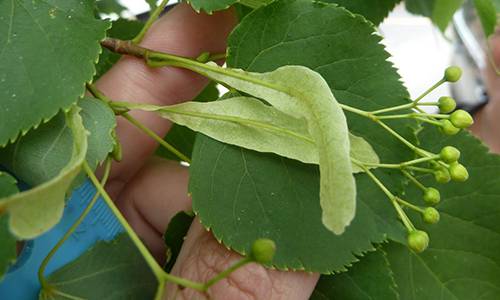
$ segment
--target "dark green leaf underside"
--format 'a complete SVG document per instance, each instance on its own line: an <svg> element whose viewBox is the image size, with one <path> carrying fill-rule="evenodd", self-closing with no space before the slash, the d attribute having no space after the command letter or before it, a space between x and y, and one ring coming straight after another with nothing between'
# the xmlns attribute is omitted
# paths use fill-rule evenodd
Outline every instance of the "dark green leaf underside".
<svg viewBox="0 0 500 300"><path fill-rule="evenodd" d="M56 117L32 131L14 143L5 148L0 150L0 162L19 178L30 185L35 186L54 178L67 163L71 157L73 146L73 139L70 128L66 126L64 113L60 112ZM111 132L116 125L115 115L107 105L97 99L89 98L79 100L79 104L82 109L80 113L85 129L89 132L88 141L88 150L86 154L86 159L93 168L106 157L113 147Z"/></svg>
<svg viewBox="0 0 500 300"><path fill-rule="evenodd" d="M79 299L104 299L108 300L135 299L153 299L157 288L157 280L151 271L141 255L126 234L122 234L110 242L99 242L76 260L56 271L48 277L48 284L56 290ZM69 299L54 292L51 299Z"/></svg>
<svg viewBox="0 0 500 300"><path fill-rule="evenodd" d="M101 50L99 42L104 36L108 23L95 19L92 1L69 0L35 1L27 0L18 1L0 1L0 146L16 139L20 132L24 132L57 114L62 109L67 109L84 93L85 83L91 80L95 72L94 64Z"/></svg>
<svg viewBox="0 0 500 300"><path fill-rule="evenodd" d="M164 241L167 248L167 260L164 269L166 272L170 272L172 268L175 263L185 238L194 218L193 212L180 211L170 221L165 232L164 237Z"/></svg>
<svg viewBox="0 0 500 300"><path fill-rule="evenodd" d="M10 232L8 224L8 215L4 213L0 213L0 282L9 265L15 261L16 257L16 241L14 237ZM0 171L0 199L8 196L18 192L15 179L6 173Z"/></svg>
<svg viewBox="0 0 500 300"><path fill-rule="evenodd" d="M327 273L341 270L357 259L354 255L373 249L371 242L382 242L388 235L395 239L403 239L404 234L387 199L365 175L356 176L358 189L357 216L344 235L335 236L326 230L320 220L321 213L318 194L319 176L316 167L281 158L275 155L263 154L222 144L201 135L195 146L191 168L190 190L192 194L194 207L204 225L211 228L216 237L237 251L244 252L256 238L267 237L276 240L278 250L273 264L280 268L304 269ZM304 65L320 73L325 78L339 102L368 110L405 103L408 95L392 65L386 61L389 56L379 43L380 37L373 34L373 27L366 20L332 4L315 3L305 1L279 1L257 10L247 16L233 32L229 39L228 65L252 71L271 71L282 65ZM351 132L368 140L383 162L398 162L406 160L412 155L404 146L370 121L348 113L348 121ZM402 189L401 177L398 173L376 172L393 191ZM414 126L413 122L393 122L392 126L406 137L412 139Z"/></svg>

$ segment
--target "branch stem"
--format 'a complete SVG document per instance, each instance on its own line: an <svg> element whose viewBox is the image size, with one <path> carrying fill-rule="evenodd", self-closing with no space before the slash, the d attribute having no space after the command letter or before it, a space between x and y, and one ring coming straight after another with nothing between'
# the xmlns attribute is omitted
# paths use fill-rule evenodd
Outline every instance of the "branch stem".
<svg viewBox="0 0 500 300"><path fill-rule="evenodd" d="M132 41L135 44L139 44L143 39L145 35L152 25L158 18L163 11L169 0L163 0L156 8L151 14L147 21L141 30L138 34Z"/></svg>
<svg viewBox="0 0 500 300"><path fill-rule="evenodd" d="M83 221L94 206L98 199L100 194L101 193L97 192L95 194L84 210L77 219L66 232L63 236L50 251L44 259L41 264L38 270L38 279L43 289L47 288L48 284L44 276L45 270L49 262L58 250L64 243L73 233ZM109 176L111 165L111 159L106 158L104 174L101 181L100 185L105 185Z"/></svg>

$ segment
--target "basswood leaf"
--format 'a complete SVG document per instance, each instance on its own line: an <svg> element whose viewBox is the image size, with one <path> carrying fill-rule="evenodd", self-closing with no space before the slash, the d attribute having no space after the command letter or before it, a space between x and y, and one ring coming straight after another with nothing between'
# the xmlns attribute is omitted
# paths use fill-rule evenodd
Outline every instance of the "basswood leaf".
<svg viewBox="0 0 500 300"><path fill-rule="evenodd" d="M464 2L464 0L405 0L407 10L412 13L421 15L429 17L436 26L443 32L445 31L451 21L454 14L462 5Z"/></svg>
<svg viewBox="0 0 500 300"><path fill-rule="evenodd" d="M8 225L8 214L0 214L0 282L3 277L9 266L11 264L15 261L16 257L16 241L10 232ZM9 196L18 192L15 179L6 173L0 171L0 198L3 198Z"/></svg>
<svg viewBox="0 0 500 300"><path fill-rule="evenodd" d="M497 14L494 3L490 0L474 0L474 4L476 11L481 23L486 37L488 37L495 33L495 30L497 22Z"/></svg>
<svg viewBox="0 0 500 300"><path fill-rule="evenodd" d="M164 241L167 248L166 263L164 269L166 272L170 272L174 265L180 252L182 246L185 238L194 218L194 214L191 212L180 211L170 221L165 232L164 237Z"/></svg>
<svg viewBox="0 0 500 300"><path fill-rule="evenodd" d="M500 226L500 179L498 175L500 171L500 156L489 153L487 148L479 141L467 133L445 137L436 129L427 126L419 135L422 145L436 153L444 146L453 145L462 151L460 160L469 170L469 180L463 183L452 182L439 187L442 199L437 207L441 215L439 223L434 225L424 224L418 214L410 215L416 227L427 231L430 237L429 249L419 255L409 251L406 246L399 243L392 243L385 247L401 298L410 300L431 299L456 300L481 299L490 300L497 299L500 294ZM408 190L408 199L415 202L422 197L419 190L411 186ZM419 179L428 187L436 184L431 175Z"/></svg>
<svg viewBox="0 0 500 300"><path fill-rule="evenodd" d="M108 14L115 13L119 16L120 16L122 12L127 10L127 8L119 3L119 0L97 0L96 4L97 8L100 13Z"/></svg>
<svg viewBox="0 0 500 300"><path fill-rule="evenodd" d="M319 164L318 148L308 131L308 125L305 119L298 119L284 113L254 98L248 97L235 97L214 102L203 103L197 102L189 102L168 106L159 106L143 104L126 104L131 109L137 108L146 111L155 111L161 116L179 124L223 142L256 151L274 153L289 158L295 159L305 163ZM371 146L362 138L349 134L351 157L367 163L378 163L379 159ZM353 163L352 168L354 173L363 171Z"/></svg>
<svg viewBox="0 0 500 300"><path fill-rule="evenodd" d="M196 133L190 129L184 126L179 125L174 123L164 139L166 142L173 146L183 154L188 157L191 157L196 135ZM210 82L200 94L191 101L203 102L216 101L219 97L219 92L214 82ZM158 147L156 154L162 157L173 160L179 160L179 158L163 147Z"/></svg>
<svg viewBox="0 0 500 300"><path fill-rule="evenodd" d="M308 126L308 130L317 147L321 177L320 178L320 201L322 209L322 219L325 226L336 234L342 234L354 217L355 211L355 199L356 189L350 159L350 149L346 119L344 113L321 75L303 66L283 66L271 72L263 73L248 72L237 69L224 69L219 67L214 63L208 63L205 67L193 66L192 69L218 82L222 82L238 90L264 100L284 113L306 119Z"/></svg>
<svg viewBox="0 0 500 300"><path fill-rule="evenodd" d="M111 300L134 299L153 299L157 289L157 280L141 255L125 233L119 235L116 239L110 242L99 242L77 259L51 274L48 278L48 283L53 290L41 290L39 299L68 299L68 295L72 299L104 299Z"/></svg>
<svg viewBox="0 0 500 300"><path fill-rule="evenodd" d="M356 174L357 198L357 216L342 236L331 235L321 223L318 197L319 175L315 167L274 155L261 153L224 144L201 135L195 146L190 172L190 190L192 194L194 211L198 214L204 226L209 227L216 237L233 250L244 253L255 239L265 237L273 239L278 246L273 265L281 269L301 269L326 273L343 270L365 252L373 249L372 243L381 242L388 237L405 240L405 232L387 198L373 182L363 174ZM300 64L320 72L340 102L369 111L407 103L408 94L392 64L386 61L388 54L379 43L381 39L370 23L338 6L305 0L301 1L278 1L256 10L245 17L228 39L228 66L259 72L270 71L287 64ZM400 142L370 120L347 112L349 130L369 142L383 162L399 162L412 159L414 154ZM395 192L402 191L404 185L399 171L375 170L375 174ZM401 120L387 123L408 140L414 140L415 121Z"/></svg>
<svg viewBox="0 0 500 300"><path fill-rule="evenodd" d="M9 226L12 233L19 239L28 239L33 238L45 232L58 222L63 213L65 196L73 181L79 173L87 151L87 139L85 130L79 112L79 108L73 107L65 116L66 122L60 126L58 131L61 135L65 132L66 126L69 128L73 138L73 143L70 160L65 165L53 178L26 191L19 193L0 199L0 211L9 214ZM31 135L36 134L36 129ZM56 139L53 143L58 143Z"/></svg>
<svg viewBox="0 0 500 300"><path fill-rule="evenodd" d="M253 241L259 238L269 238L276 242L277 248L272 265L279 269L304 270L323 273L345 270L345 267L358 260L354 254L361 255L363 251L374 250L372 242L381 242L386 239L386 235L397 236L404 232L394 214L393 208L378 187L372 183L369 178L361 174L356 174L358 190L357 216L342 235L332 234L322 223L318 196L320 187L318 166L287 159L273 154L257 152L222 143L200 134L196 140L190 172L189 190L193 198L193 210L199 215L203 225L211 230L217 239L245 256ZM391 189L395 189L398 183L393 176L386 176L382 173L380 177Z"/></svg>
<svg viewBox="0 0 500 300"><path fill-rule="evenodd" d="M376 25L380 24L388 15L401 0L327 0L326 2L335 3L339 5L344 7L354 13L362 15Z"/></svg>
<svg viewBox="0 0 500 300"><path fill-rule="evenodd" d="M315 288L310 299L313 300L328 300L332 299L351 300L373 300L377 299L384 300L396 300L400 299L396 291L397 289L385 252L381 249L376 250L378 251L371 252L360 258L362 260L349 268L347 272L331 275L322 275Z"/></svg>
<svg viewBox="0 0 500 300"><path fill-rule="evenodd" d="M187 3L189 3L193 8L195 10L198 12L203 11L210 14L215 11L226 9L232 5L240 1L236 0L188 0Z"/></svg>
<svg viewBox="0 0 500 300"><path fill-rule="evenodd" d="M53 117L62 109L66 110L84 94L86 82L91 80L95 72L94 64L101 50L99 42L104 36L109 23L94 19L94 1L68 0L34 1L27 0L0 1L0 145L4 145L9 141L14 141L20 132L24 134L31 128Z"/></svg>
<svg viewBox="0 0 500 300"><path fill-rule="evenodd" d="M19 178L31 186L35 186L53 179L67 165L71 158L74 141L71 128L67 126L64 113L61 113L47 123L43 124L38 128L4 149L0 149L0 162ZM80 100L78 104L81 108L80 114L85 129L89 132L86 159L91 167L95 169L99 162L103 161L113 149L113 142L111 134L116 125L116 120L113 111L103 102L93 98L87 97Z"/></svg>

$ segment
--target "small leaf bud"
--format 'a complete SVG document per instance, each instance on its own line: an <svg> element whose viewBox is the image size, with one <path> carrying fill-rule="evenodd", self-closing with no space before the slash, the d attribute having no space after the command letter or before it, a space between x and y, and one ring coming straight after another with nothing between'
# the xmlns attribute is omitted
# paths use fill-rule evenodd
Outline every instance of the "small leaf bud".
<svg viewBox="0 0 500 300"><path fill-rule="evenodd" d="M460 151L456 148L452 146L445 146L440 152L440 159L447 163L452 163L458 161L458 160L460 157Z"/></svg>
<svg viewBox="0 0 500 300"><path fill-rule="evenodd" d="M438 222L439 222L440 216L439 212L434 208L432 207L429 207L425 208L423 213L422 214L423 221L429 224L434 224Z"/></svg>
<svg viewBox="0 0 500 300"><path fill-rule="evenodd" d="M435 179L438 183L448 183L451 179L450 173L449 172L446 168L442 167L434 171L434 175Z"/></svg>
<svg viewBox="0 0 500 300"><path fill-rule="evenodd" d="M276 250L276 247L275 242L269 239L265 239L261 238L263 239L258 239L252 244L250 256L257 262L263 264L270 263L272 260L275 254Z"/></svg>
<svg viewBox="0 0 500 300"><path fill-rule="evenodd" d="M441 111L439 112L444 114L449 113L455 110L456 108L456 102L453 98L445 96L441 97L440 97L438 101L438 106L440 110Z"/></svg>
<svg viewBox="0 0 500 300"><path fill-rule="evenodd" d="M416 253L420 253L424 251L428 246L429 242L429 238L428 234L424 231L418 230L414 230L408 234L407 240L409 248L416 252Z"/></svg>
<svg viewBox="0 0 500 300"><path fill-rule="evenodd" d="M445 119L441 121L441 130L444 134L449 135L453 135L457 134L460 130L460 129L454 126L449 120Z"/></svg>
<svg viewBox="0 0 500 300"><path fill-rule="evenodd" d="M425 190L423 198L424 198L424 201L430 205L435 205L439 203L440 201L440 193L437 189L430 187Z"/></svg>
<svg viewBox="0 0 500 300"><path fill-rule="evenodd" d="M472 116L467 112L463 110L457 110L450 115L450 120L453 125L458 128L467 128L473 124L474 122Z"/></svg>
<svg viewBox="0 0 500 300"><path fill-rule="evenodd" d="M451 164L450 165L449 170L451 177L454 181L463 182L467 180L469 176L467 169L461 164L456 162Z"/></svg>
<svg viewBox="0 0 500 300"><path fill-rule="evenodd" d="M456 66L451 66L445 69L444 79L448 82L457 82L460 78L462 74L462 71L460 67Z"/></svg>

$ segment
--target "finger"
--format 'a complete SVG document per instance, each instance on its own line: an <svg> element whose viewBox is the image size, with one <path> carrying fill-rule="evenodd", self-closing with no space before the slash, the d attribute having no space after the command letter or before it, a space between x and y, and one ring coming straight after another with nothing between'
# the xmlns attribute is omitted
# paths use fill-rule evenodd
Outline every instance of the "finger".
<svg viewBox="0 0 500 300"><path fill-rule="evenodd" d="M309 298L319 278L319 274L300 272L285 272L267 269L258 264L251 263L234 272L227 278L210 287L207 293L209 299L267 299L274 300L279 299L304 300ZM222 245L217 242L211 233L204 229L196 218L189 231L173 269L172 274L195 281L204 282L226 269L239 260L241 256L228 250ZM198 292L188 288L180 290L174 284L168 284L164 299L173 299L174 294L176 299L206 299L206 297Z"/></svg>
<svg viewBox="0 0 500 300"><path fill-rule="evenodd" d="M129 182L120 195L116 200L117 205L134 230L141 238L155 258L162 264L165 258L165 245L162 237L172 217L179 212L191 210L191 201L188 195L187 189L188 177L188 169L175 162L166 160L161 158L154 157L149 159L146 163Z"/></svg>
<svg viewBox="0 0 500 300"><path fill-rule="evenodd" d="M189 71L171 67L155 69L147 67L142 60L132 57L124 57L108 72L97 81L96 86L111 99L132 102L143 102L161 105L173 104L180 101L192 99L201 91L207 81L201 77ZM216 53L225 52L227 36L235 23L235 18L231 11L219 12L210 16L202 13L198 14L185 4L179 4L153 25L146 35L141 45L155 50L186 56L196 56L205 51ZM117 132L123 147L123 158L122 162L113 166L113 170L110 176L110 182L117 180L123 183L130 179L156 147L156 142L119 117ZM170 123L154 115L135 111L132 115L145 125L155 131L158 135L163 136L169 128Z"/></svg>

